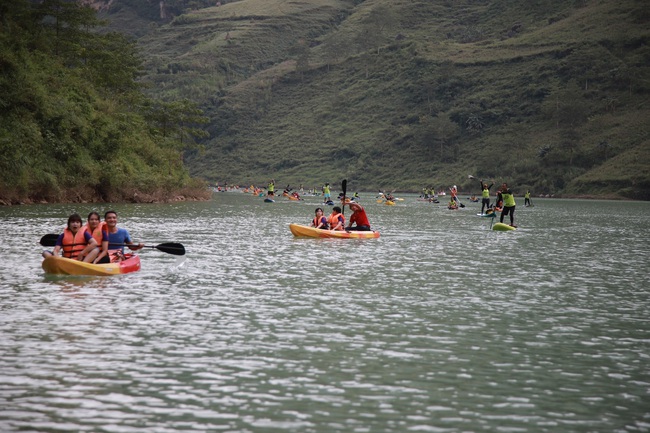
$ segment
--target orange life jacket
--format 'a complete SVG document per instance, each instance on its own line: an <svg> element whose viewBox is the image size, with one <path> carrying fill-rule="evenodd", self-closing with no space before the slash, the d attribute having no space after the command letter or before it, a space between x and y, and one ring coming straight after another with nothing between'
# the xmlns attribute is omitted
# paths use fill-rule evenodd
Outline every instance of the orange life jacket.
<svg viewBox="0 0 650 433"><path fill-rule="evenodd" d="M75 235L68 228L64 229L64 234L62 242L63 256L67 258L76 259L79 253L85 249L87 245L84 235L85 231L80 228Z"/></svg>
<svg viewBox="0 0 650 433"><path fill-rule="evenodd" d="M315 228L316 228L321 224L322 220L323 217L314 217L313 221L312 222ZM319 228L324 229L328 229L328 227L327 223L321 227ZM326 220L327 222L327 217Z"/></svg>
<svg viewBox="0 0 650 433"><path fill-rule="evenodd" d="M95 240L100 248L103 240L102 231L106 231L106 224L105 222L101 222L95 230L91 232L90 228L88 224L84 225L81 229L83 232L88 231Z"/></svg>
<svg viewBox="0 0 650 433"><path fill-rule="evenodd" d="M342 226L337 230L344 230L345 224L345 218L343 214L339 213L336 214L332 213L329 217L328 222L330 226L331 229L333 229L338 225L339 221L339 217L342 217L343 221L342 222Z"/></svg>

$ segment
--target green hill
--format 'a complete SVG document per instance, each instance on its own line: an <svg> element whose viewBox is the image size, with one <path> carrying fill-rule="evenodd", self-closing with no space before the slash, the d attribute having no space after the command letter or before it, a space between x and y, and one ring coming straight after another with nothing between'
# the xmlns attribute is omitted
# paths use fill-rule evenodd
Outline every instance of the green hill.
<svg viewBox="0 0 650 433"><path fill-rule="evenodd" d="M178 200L185 197L201 199L209 196L205 183L191 178L182 160L184 150L194 145L192 138L204 136L205 132L188 124L188 118L198 123L204 120L194 105L186 100L167 102L152 99L143 94L138 78L141 64L134 43L118 33L102 32L94 10L81 4L64 0L33 1L13 0L11 6L6 2L0 4L0 205L46 201L69 202Z"/></svg>
<svg viewBox="0 0 650 433"><path fill-rule="evenodd" d="M152 24L138 42L145 58L145 81L153 95L166 99L190 98L210 116L204 150L185 155L191 173L215 182L264 184L272 177L280 184L319 185L348 177L352 190L382 188L418 191L423 187L457 184L464 190L477 190L478 184L467 176L507 182L520 192L530 188L536 194L585 195L650 199L650 80L650 10L645 1L517 0L394 0L338 1L243 0L187 12L166 24ZM114 18L114 28L124 22Z"/></svg>

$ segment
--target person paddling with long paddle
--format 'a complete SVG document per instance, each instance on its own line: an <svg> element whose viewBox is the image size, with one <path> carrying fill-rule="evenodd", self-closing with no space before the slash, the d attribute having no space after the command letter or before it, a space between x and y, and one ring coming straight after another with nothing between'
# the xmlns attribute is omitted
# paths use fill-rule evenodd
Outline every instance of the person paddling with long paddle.
<svg viewBox="0 0 650 433"><path fill-rule="evenodd" d="M136 244L132 241L129 233L126 229L117 227L117 212L110 210L105 213L104 218L108 235L108 240L109 244L108 247L110 259L110 262L121 261L124 257L124 246L128 246L131 250L136 251L142 249L144 245L140 243Z"/></svg>
<svg viewBox="0 0 650 433"><path fill-rule="evenodd" d="M348 226L346 227L346 231L371 231L370 224L366 214L365 210L359 203L352 201L350 203L346 203L347 180L343 180L342 185L343 195L342 202L342 206L343 212L346 204L350 206L350 208L353 212L349 220ZM354 227L353 224L357 224Z"/></svg>

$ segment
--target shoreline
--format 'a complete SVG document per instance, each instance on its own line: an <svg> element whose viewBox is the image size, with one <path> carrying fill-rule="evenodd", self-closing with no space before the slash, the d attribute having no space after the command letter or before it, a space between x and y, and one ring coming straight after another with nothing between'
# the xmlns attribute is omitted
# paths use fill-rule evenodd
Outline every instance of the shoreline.
<svg viewBox="0 0 650 433"><path fill-rule="evenodd" d="M169 192L167 191L157 191L153 193L146 193L139 191L131 191L127 194L112 194L107 197L101 197L95 194L76 190L72 191L67 191L54 198L10 197L4 197L0 196L0 206L14 206L38 204L61 204L76 203L81 204L104 203L131 203L135 204L150 203L172 203L186 201L207 201L211 199L213 192L209 189L205 188L186 188Z"/></svg>

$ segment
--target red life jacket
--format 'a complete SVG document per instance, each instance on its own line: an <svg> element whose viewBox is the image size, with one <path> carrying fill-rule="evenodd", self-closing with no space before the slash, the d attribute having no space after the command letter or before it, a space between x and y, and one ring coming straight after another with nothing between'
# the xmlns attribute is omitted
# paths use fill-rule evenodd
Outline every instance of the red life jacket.
<svg viewBox="0 0 650 433"><path fill-rule="evenodd" d="M76 259L79 253L85 249L87 245L84 235L85 231L80 228L75 235L68 228L64 229L64 234L62 242L63 256L67 258Z"/></svg>

